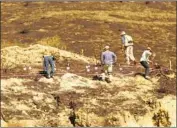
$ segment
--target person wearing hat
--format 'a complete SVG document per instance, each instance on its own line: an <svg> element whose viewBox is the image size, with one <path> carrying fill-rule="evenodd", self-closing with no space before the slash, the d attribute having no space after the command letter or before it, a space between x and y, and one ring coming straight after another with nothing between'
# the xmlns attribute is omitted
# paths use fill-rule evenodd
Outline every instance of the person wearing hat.
<svg viewBox="0 0 177 128"><path fill-rule="evenodd" d="M117 61L117 57L115 53L111 52L109 49L110 47L109 46L105 46L105 50L106 51L102 52L101 57L101 62L103 66L104 64L104 71L106 76L108 76L108 81L111 82L111 78L113 69L113 64Z"/></svg>
<svg viewBox="0 0 177 128"><path fill-rule="evenodd" d="M125 31L122 31L120 35L121 36L122 44L122 49L124 49L126 59L126 63L129 65L130 65L130 61L133 61L135 66L136 64L135 58L133 52L133 40L131 36L127 35Z"/></svg>
<svg viewBox="0 0 177 128"><path fill-rule="evenodd" d="M145 73L144 77L147 79L151 77L147 76L149 75L149 61L151 63L153 62L149 60L149 58L152 54L152 49L150 47L146 47L148 48L144 51L140 60L141 65L145 68Z"/></svg>

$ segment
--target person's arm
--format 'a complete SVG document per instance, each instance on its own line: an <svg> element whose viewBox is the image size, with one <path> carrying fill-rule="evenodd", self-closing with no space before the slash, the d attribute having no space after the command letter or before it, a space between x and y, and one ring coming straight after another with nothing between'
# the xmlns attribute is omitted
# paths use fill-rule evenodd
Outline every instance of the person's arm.
<svg viewBox="0 0 177 128"><path fill-rule="evenodd" d="M149 56L147 59L148 62L151 63L152 63L152 58L150 57L154 55L153 54L152 52L147 52L147 53Z"/></svg>
<svg viewBox="0 0 177 128"><path fill-rule="evenodd" d="M43 61L42 59L43 65L43 70L46 71L45 63L44 56L43 57Z"/></svg>
<svg viewBox="0 0 177 128"><path fill-rule="evenodd" d="M113 53L114 63L118 62L117 61L117 57L115 53Z"/></svg>
<svg viewBox="0 0 177 128"><path fill-rule="evenodd" d="M56 70L56 59L53 55L53 62L54 70Z"/></svg>
<svg viewBox="0 0 177 128"><path fill-rule="evenodd" d="M55 69L56 67L55 61L54 60L53 62Z"/></svg>
<svg viewBox="0 0 177 128"><path fill-rule="evenodd" d="M154 63L152 61L148 59L149 64L150 63Z"/></svg>
<svg viewBox="0 0 177 128"><path fill-rule="evenodd" d="M121 48L123 52L124 50L125 38L123 37L121 37L122 43Z"/></svg>

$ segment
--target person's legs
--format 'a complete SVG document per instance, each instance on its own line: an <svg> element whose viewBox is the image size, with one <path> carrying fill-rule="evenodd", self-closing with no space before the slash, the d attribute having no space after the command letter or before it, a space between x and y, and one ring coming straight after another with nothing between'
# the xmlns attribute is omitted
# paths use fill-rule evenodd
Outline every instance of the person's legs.
<svg viewBox="0 0 177 128"><path fill-rule="evenodd" d="M129 46L130 50L129 48L130 51L128 52L130 53L129 56L131 61L135 61L135 58L133 52L133 46Z"/></svg>
<svg viewBox="0 0 177 128"><path fill-rule="evenodd" d="M129 54L129 49L130 49L128 45L125 49L126 61L126 62L129 66L130 63Z"/></svg>
<svg viewBox="0 0 177 128"><path fill-rule="evenodd" d="M104 65L105 78L106 80L109 76L109 69L110 71L109 65L105 64L107 65Z"/></svg>
<svg viewBox="0 0 177 128"><path fill-rule="evenodd" d="M108 74L112 74L113 70L113 66L112 65L108 65Z"/></svg>
<svg viewBox="0 0 177 128"><path fill-rule="evenodd" d="M104 65L104 73L107 74L108 72L108 65Z"/></svg>
<svg viewBox="0 0 177 128"><path fill-rule="evenodd" d="M47 72L47 66L45 57L43 57L43 66L44 72Z"/></svg>
<svg viewBox="0 0 177 128"><path fill-rule="evenodd" d="M142 61L140 62L141 64L145 69L145 79L149 74L149 65L146 61Z"/></svg>
<svg viewBox="0 0 177 128"><path fill-rule="evenodd" d="M100 75L103 81L104 81L108 72L108 68L107 65L104 65L103 68L101 75Z"/></svg>
<svg viewBox="0 0 177 128"><path fill-rule="evenodd" d="M146 61L147 64L145 72L145 77L149 76L149 66L147 62Z"/></svg>
<svg viewBox="0 0 177 128"><path fill-rule="evenodd" d="M51 55L49 58L49 63L51 68L50 75L52 78L54 74L54 64L53 57Z"/></svg>
<svg viewBox="0 0 177 128"><path fill-rule="evenodd" d="M108 65L108 80L111 81L112 79L113 66L114 65Z"/></svg>
<svg viewBox="0 0 177 128"><path fill-rule="evenodd" d="M49 63L48 56L45 56L44 59L44 70L46 73L47 77L51 77L49 76L50 74L49 69L48 65L49 67Z"/></svg>

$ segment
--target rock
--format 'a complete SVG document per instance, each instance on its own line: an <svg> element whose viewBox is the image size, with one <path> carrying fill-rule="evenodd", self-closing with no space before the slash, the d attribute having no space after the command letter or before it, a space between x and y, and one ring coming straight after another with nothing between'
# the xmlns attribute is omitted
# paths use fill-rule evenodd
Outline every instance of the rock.
<svg viewBox="0 0 177 128"><path fill-rule="evenodd" d="M73 88L77 86L82 87L87 87L91 88L89 87L94 87L94 84L91 82L94 82L88 79L74 74L68 73L67 73L65 74L61 77L60 87L62 88L59 90L63 91L74 90L78 91L77 90Z"/></svg>
<svg viewBox="0 0 177 128"><path fill-rule="evenodd" d="M53 103L54 101L54 100L50 98L46 98L45 101L47 104Z"/></svg>
<svg viewBox="0 0 177 128"><path fill-rule="evenodd" d="M49 84L53 84L55 81L51 78L49 79L45 77L44 77L40 79L39 78L39 82L41 82Z"/></svg>

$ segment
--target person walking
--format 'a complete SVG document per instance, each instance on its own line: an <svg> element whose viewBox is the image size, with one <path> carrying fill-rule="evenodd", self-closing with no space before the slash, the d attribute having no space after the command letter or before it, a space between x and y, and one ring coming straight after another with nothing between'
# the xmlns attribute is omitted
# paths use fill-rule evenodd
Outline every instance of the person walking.
<svg viewBox="0 0 177 128"><path fill-rule="evenodd" d="M46 74L46 77L49 78L53 77L54 73L56 69L54 68L56 67L55 64L55 57L51 55L44 55L43 58L44 70ZM50 65L50 69L49 67Z"/></svg>
<svg viewBox="0 0 177 128"><path fill-rule="evenodd" d="M105 46L105 50L106 51L102 52L101 57L101 62L103 66L105 75L108 76L108 82L111 82L111 80L113 69L113 64L117 61L117 57L115 53L111 52L109 49L110 47L109 46Z"/></svg>
<svg viewBox="0 0 177 128"><path fill-rule="evenodd" d="M149 62L152 63L151 59L150 61L149 58L152 54L152 49L150 47L146 47L148 48L144 51L140 60L141 65L145 68L145 73L144 77L147 79L151 78L149 76Z"/></svg>
<svg viewBox="0 0 177 128"><path fill-rule="evenodd" d="M125 31L122 31L120 35L121 36L122 44L122 48L124 51L126 59L126 63L129 65L130 65L130 61L133 61L134 63L134 65L136 65L136 61L133 53L133 47L134 43L133 45L133 40L131 36L127 35Z"/></svg>

